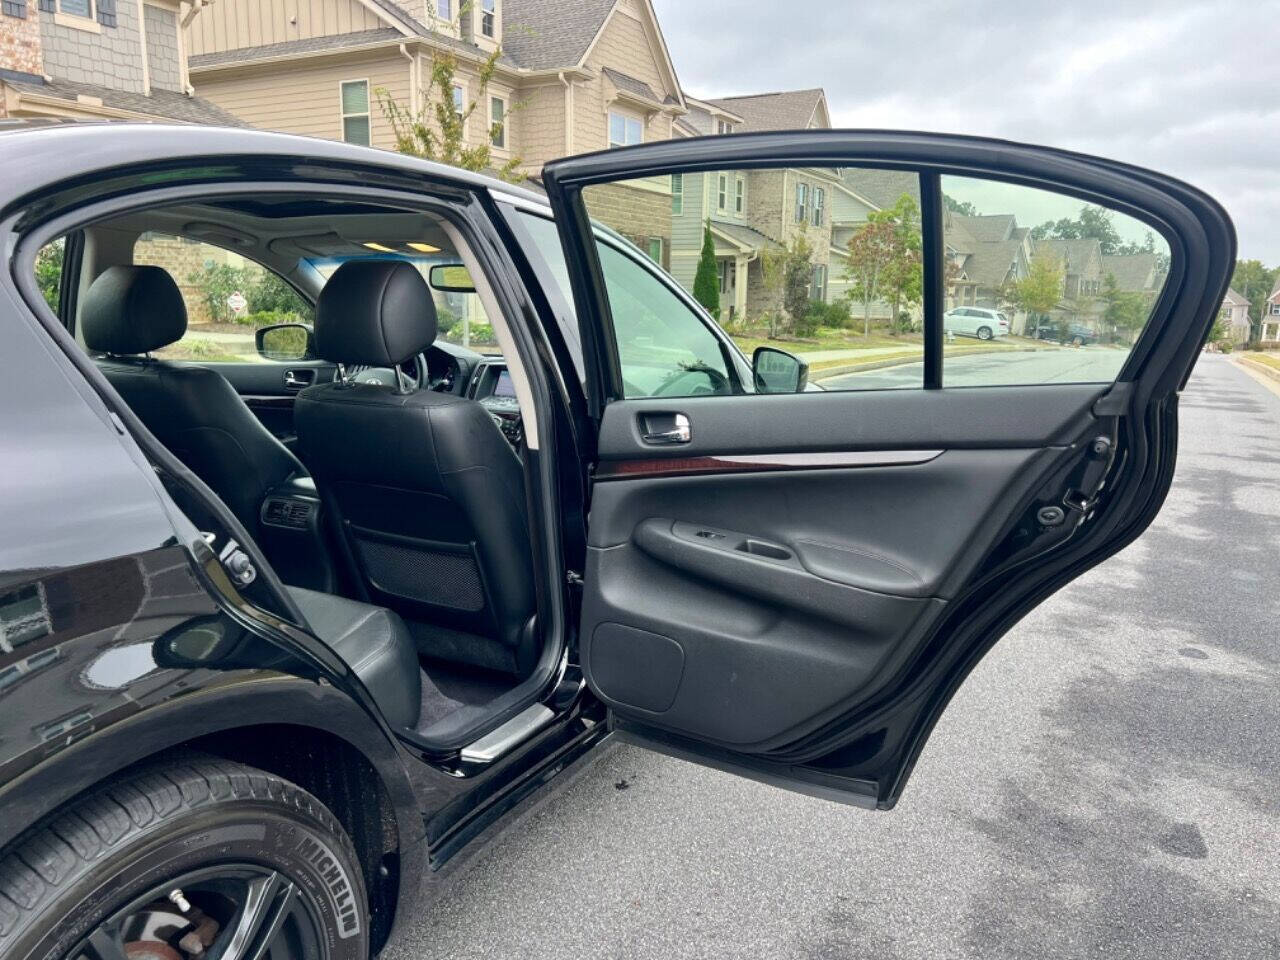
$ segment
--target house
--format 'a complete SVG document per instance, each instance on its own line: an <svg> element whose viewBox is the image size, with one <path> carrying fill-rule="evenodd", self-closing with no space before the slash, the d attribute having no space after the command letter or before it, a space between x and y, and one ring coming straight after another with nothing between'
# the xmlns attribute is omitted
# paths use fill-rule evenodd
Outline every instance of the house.
<svg viewBox="0 0 1280 960"><path fill-rule="evenodd" d="M1014 214L966 215L947 210L944 216L944 239L951 268L949 287L948 306L977 306L1008 311L1012 317L1012 332L1021 333L1026 316L1013 310L1009 301L1011 285L1027 277L1032 251L1029 227L1020 227Z"/></svg>
<svg viewBox="0 0 1280 960"><path fill-rule="evenodd" d="M776 170L719 171L674 176L670 183L672 209L669 269L682 286L692 290L706 225L710 224L719 274L722 320L728 321L749 314L756 317L775 306L776 293L768 289L762 254L783 249L799 231L804 233L812 247L813 274L810 293L812 299L829 299L832 209L841 173L832 169L789 168ZM688 113L677 122L676 136L690 136L831 127L824 91L818 88L703 100L685 96Z"/></svg>
<svg viewBox="0 0 1280 960"><path fill-rule="evenodd" d="M1250 302L1233 289L1228 289L1222 304L1221 316L1227 327L1227 338L1236 346L1242 346L1249 342L1252 331L1252 324L1249 314Z"/></svg>
<svg viewBox="0 0 1280 960"><path fill-rule="evenodd" d="M518 157L521 171L534 176L552 158L677 135L673 126L688 110L650 0L300 0L266 3L255 0L217 0L190 23L187 37L190 77L200 94L252 126L393 149L394 130L379 105L380 90L414 115L422 108L436 54L452 54L458 62L452 96L459 106L476 102L465 132L470 145L490 140L496 166ZM488 57L501 50L488 88L481 95L479 73ZM648 199L653 213L670 203L665 197Z"/></svg>
<svg viewBox="0 0 1280 960"><path fill-rule="evenodd" d="M1158 293L1163 286L1165 278L1165 271L1155 253L1141 253L1102 255L1102 270L1104 289L1109 276L1114 279L1117 290L1121 292L1147 294L1153 296Z"/></svg>
<svg viewBox="0 0 1280 960"><path fill-rule="evenodd" d="M1050 319L1056 323L1079 324L1096 329L1107 304L1102 298L1104 280L1102 247L1096 238L1076 239L1047 239L1033 240L1032 256L1047 255L1057 261L1063 271L1063 295L1058 305L1049 312Z"/></svg>
<svg viewBox="0 0 1280 960"><path fill-rule="evenodd" d="M1263 305L1261 324L1260 342L1265 345L1272 346L1280 344L1280 275L1278 275L1272 290Z"/></svg>
<svg viewBox="0 0 1280 960"><path fill-rule="evenodd" d="M241 125L231 114L191 93L182 21L198 14L201 5L173 0L1 0L0 5L0 118L116 119Z"/></svg>

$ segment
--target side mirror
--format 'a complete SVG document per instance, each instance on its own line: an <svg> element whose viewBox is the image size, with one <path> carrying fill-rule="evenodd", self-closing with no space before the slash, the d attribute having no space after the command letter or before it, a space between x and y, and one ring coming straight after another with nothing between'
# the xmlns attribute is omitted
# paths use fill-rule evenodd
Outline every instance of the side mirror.
<svg viewBox="0 0 1280 960"><path fill-rule="evenodd" d="M474 293L476 289L475 285L466 266L461 264L441 264L430 267L429 276L429 284L434 290L450 293Z"/></svg>
<svg viewBox="0 0 1280 960"><path fill-rule="evenodd" d="M255 343L258 354L266 360L290 362L315 359L314 333L311 325L298 323L285 323L260 327L255 334Z"/></svg>
<svg viewBox="0 0 1280 960"><path fill-rule="evenodd" d="M756 392L768 394L789 393L797 393L805 390L808 382L808 364L797 356L782 350L765 346L756 348L753 354L752 366Z"/></svg>

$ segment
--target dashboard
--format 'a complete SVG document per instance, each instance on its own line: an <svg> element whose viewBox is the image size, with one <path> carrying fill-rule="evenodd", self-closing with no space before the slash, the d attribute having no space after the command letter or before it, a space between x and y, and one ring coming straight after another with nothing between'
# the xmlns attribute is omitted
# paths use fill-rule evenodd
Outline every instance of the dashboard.
<svg viewBox="0 0 1280 960"><path fill-rule="evenodd" d="M513 381L505 361L500 357L486 357L476 367L467 388L466 396L479 402L486 410L512 446L518 448L523 439L523 425Z"/></svg>

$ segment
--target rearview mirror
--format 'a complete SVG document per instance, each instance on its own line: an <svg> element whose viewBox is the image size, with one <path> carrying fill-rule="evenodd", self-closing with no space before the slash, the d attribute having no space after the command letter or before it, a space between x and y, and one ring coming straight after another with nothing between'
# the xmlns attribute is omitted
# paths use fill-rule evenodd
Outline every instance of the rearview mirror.
<svg viewBox="0 0 1280 960"><path fill-rule="evenodd" d="M442 264L431 267L429 274L429 283L432 288L441 292L460 293L474 293L476 288L467 267L461 264Z"/></svg>
<svg viewBox="0 0 1280 960"><path fill-rule="evenodd" d="M756 348L753 354L752 367L756 392L766 394L804 392L808 382L808 363L796 356L783 350L765 346Z"/></svg>
<svg viewBox="0 0 1280 960"><path fill-rule="evenodd" d="M255 336L256 349L259 355L268 360L290 362L315 359L314 334L310 325L298 323L286 323L267 326L257 329Z"/></svg>

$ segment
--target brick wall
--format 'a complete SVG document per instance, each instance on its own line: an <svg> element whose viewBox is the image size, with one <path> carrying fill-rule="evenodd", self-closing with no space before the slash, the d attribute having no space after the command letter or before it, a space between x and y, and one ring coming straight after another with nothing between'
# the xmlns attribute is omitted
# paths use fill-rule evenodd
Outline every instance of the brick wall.
<svg viewBox="0 0 1280 960"><path fill-rule="evenodd" d="M595 185L586 189L585 196L589 215L613 228L647 253L650 238L659 237L663 240L664 260L668 259L671 234L671 195L621 183Z"/></svg>
<svg viewBox="0 0 1280 960"><path fill-rule="evenodd" d="M199 284L192 282L191 277L204 269L209 263L245 267L255 272L262 271L260 267L236 254L215 246L166 234L149 232L142 235L135 244L132 261L138 265L155 265L163 267L172 277L178 286L186 305L189 324L200 324L209 322L208 310L202 298L202 290Z"/></svg>
<svg viewBox="0 0 1280 960"><path fill-rule="evenodd" d="M176 12L143 4L150 85L156 88L175 91L181 91L181 75Z"/></svg>
<svg viewBox="0 0 1280 960"><path fill-rule="evenodd" d="M39 16L36 0L28 0L25 19L0 13L0 69L38 75L43 73ZM0 116L5 107L0 99Z"/></svg>
<svg viewBox="0 0 1280 960"><path fill-rule="evenodd" d="M117 27L103 27L98 31L55 23L54 16L46 15L40 20L40 31L44 57L44 72L58 79L139 93L144 92L143 77L143 52L137 2L118 2L117 7ZM36 4L31 0L28 9Z"/></svg>

